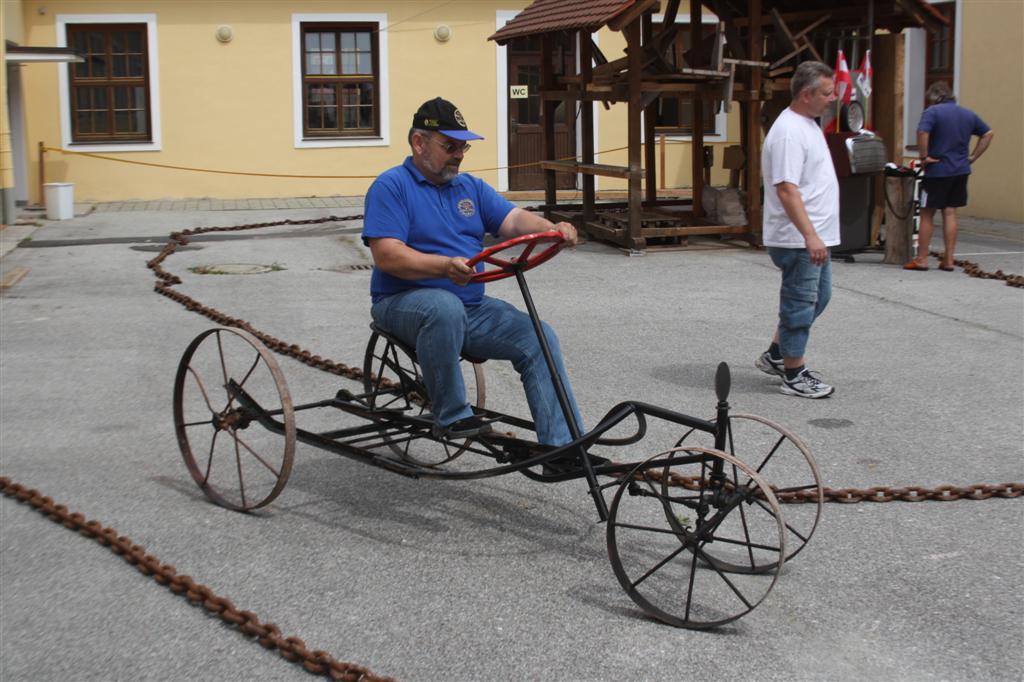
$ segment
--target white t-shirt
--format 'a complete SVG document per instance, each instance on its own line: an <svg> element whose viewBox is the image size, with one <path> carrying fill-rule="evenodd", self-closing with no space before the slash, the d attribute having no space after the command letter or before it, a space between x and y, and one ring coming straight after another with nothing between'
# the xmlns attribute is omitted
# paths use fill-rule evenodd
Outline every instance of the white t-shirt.
<svg viewBox="0 0 1024 682"><path fill-rule="evenodd" d="M765 139L762 155L762 175L764 186L763 242L765 246L793 248L805 248L805 240L787 215L777 194L776 185L787 181L798 186L808 216L817 233L827 247L840 244L839 215L839 188L834 166L823 132L814 119L799 114L787 107L777 118Z"/></svg>

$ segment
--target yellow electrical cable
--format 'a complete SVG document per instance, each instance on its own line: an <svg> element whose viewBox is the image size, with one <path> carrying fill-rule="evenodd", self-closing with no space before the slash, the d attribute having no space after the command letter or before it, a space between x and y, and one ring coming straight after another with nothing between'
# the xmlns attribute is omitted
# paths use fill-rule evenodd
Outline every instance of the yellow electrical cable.
<svg viewBox="0 0 1024 682"><path fill-rule="evenodd" d="M90 152L73 151L44 146L42 150L61 153L67 155L73 155L123 163L166 169L219 174L264 177L317 179L375 179L378 175L318 175L296 174L266 173L210 169L181 166L140 161L118 158ZM473 173L537 166L541 161L528 163L497 167L472 169L462 172ZM594 153L603 154L628 149L628 147L618 147ZM577 160L576 155L563 157L556 160Z"/></svg>

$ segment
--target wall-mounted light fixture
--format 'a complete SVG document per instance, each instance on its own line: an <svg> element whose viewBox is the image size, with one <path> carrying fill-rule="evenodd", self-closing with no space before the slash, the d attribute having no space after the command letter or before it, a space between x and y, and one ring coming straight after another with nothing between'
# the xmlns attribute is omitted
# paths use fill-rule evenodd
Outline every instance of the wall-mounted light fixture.
<svg viewBox="0 0 1024 682"><path fill-rule="evenodd" d="M452 31L451 27L445 24L440 24L435 27L433 34L434 38L439 42L444 43L450 40L452 36Z"/></svg>
<svg viewBox="0 0 1024 682"><path fill-rule="evenodd" d="M220 25L215 31L215 36L218 41L222 43L229 43L233 38L233 31L232 27L225 25Z"/></svg>

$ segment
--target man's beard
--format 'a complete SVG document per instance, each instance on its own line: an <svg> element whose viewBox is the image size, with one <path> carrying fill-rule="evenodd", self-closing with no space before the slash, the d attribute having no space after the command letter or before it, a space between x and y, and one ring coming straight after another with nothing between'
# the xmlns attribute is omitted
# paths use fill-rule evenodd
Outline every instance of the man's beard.
<svg viewBox="0 0 1024 682"><path fill-rule="evenodd" d="M458 166L448 165L450 164L445 164L441 169L440 174L442 181L447 182L453 179L458 175L459 171Z"/></svg>

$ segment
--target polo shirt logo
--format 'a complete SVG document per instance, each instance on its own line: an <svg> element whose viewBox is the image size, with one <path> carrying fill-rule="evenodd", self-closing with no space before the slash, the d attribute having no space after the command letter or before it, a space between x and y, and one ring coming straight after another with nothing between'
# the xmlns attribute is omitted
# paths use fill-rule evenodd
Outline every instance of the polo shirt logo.
<svg viewBox="0 0 1024 682"><path fill-rule="evenodd" d="M471 199L465 198L458 202L457 207L459 212L465 217L469 218L475 215L475 206Z"/></svg>

